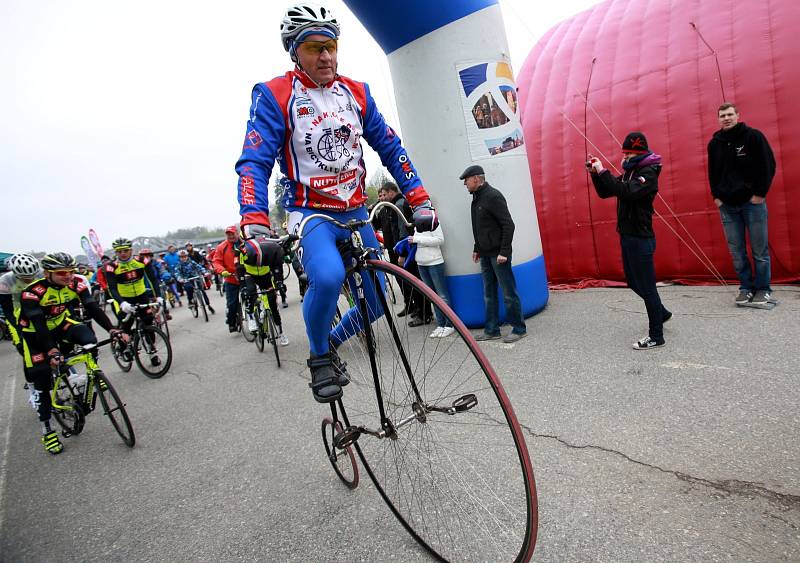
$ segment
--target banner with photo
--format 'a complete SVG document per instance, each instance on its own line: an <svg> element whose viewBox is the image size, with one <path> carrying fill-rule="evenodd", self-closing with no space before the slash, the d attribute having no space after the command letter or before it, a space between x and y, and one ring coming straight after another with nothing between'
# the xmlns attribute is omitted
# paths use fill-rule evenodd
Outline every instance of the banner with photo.
<svg viewBox="0 0 800 563"><path fill-rule="evenodd" d="M462 103L470 152L473 160L485 159L505 154L517 154L524 151L524 141L518 111L518 102L516 86L510 64L506 61L471 63L456 65L459 76Z"/></svg>

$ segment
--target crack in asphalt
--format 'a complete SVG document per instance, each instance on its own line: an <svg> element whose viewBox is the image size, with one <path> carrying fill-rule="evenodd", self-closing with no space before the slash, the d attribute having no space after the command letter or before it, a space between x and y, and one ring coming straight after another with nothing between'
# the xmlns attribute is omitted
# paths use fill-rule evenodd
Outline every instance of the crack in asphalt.
<svg viewBox="0 0 800 563"><path fill-rule="evenodd" d="M192 375L196 377L198 381L201 381L201 376L198 374L192 371L188 370L186 370L186 373L190 375Z"/></svg>
<svg viewBox="0 0 800 563"><path fill-rule="evenodd" d="M800 495L795 495L778 492L765 487L760 483L734 479L714 480L693 476L680 471L668 469L633 458L623 452L602 446L590 444L579 445L571 443L561 437L551 434L543 434L533 431L530 427L520 423L521 427L530 435L536 438L552 439L571 449L592 449L616 455L630 462L671 475L682 481L711 488L731 494L748 497L757 496L779 504L787 508L800 509ZM796 525L788 524L796 529Z"/></svg>

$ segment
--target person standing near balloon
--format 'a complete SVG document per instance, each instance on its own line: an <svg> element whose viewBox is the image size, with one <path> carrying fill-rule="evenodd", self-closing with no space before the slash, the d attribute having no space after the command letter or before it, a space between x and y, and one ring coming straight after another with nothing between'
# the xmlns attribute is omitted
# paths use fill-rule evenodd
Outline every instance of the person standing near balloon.
<svg viewBox="0 0 800 563"><path fill-rule="evenodd" d="M712 195L718 208L735 270L740 280L740 291L735 301L737 305L771 306L771 267L768 240L768 218L765 198L775 174L776 164L772 150L763 133L739 121L740 116L735 104L725 102L717 109L721 129L714 133L708 145L708 175ZM747 254L745 230L749 235L751 251L755 267L755 276Z"/></svg>
<svg viewBox="0 0 800 563"><path fill-rule="evenodd" d="M628 133L622 145L623 161L623 173L617 178L604 168L600 160L589 154L586 165L598 196L604 199L617 197L617 231L619 232L624 273L629 287L644 300L647 311L649 324L649 334L632 345L635 350L646 350L665 345L662 325L672 317L672 313L664 307L657 292L654 259L656 244L655 234L652 226L653 202L658 191L658 178L662 169L661 157L649 150L645 135L639 131Z"/></svg>

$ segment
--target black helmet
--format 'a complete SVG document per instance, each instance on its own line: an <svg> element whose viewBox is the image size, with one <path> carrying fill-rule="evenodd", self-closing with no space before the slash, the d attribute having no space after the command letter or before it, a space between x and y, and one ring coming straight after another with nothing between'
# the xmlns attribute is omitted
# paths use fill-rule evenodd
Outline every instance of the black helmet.
<svg viewBox="0 0 800 563"><path fill-rule="evenodd" d="M40 261L43 269L47 271L73 269L75 269L77 264L74 258L69 254L61 252L57 252L55 253L47 254Z"/></svg>
<svg viewBox="0 0 800 563"><path fill-rule="evenodd" d="M112 247L115 251L118 250L132 249L134 243L129 239L121 237L113 241Z"/></svg>

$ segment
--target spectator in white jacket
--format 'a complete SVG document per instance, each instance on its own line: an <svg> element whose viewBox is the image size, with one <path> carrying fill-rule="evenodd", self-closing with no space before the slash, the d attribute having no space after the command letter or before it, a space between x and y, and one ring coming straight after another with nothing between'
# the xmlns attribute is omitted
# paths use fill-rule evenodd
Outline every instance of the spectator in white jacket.
<svg viewBox="0 0 800 563"><path fill-rule="evenodd" d="M415 230L414 234L409 237L409 242L417 245L415 260L418 265L421 279L439 295L448 306L450 305L450 298L446 280L446 270L441 247L445 241L441 225L431 232L419 232ZM445 338L453 333L454 329L438 308L434 307L437 326L430 335L431 338Z"/></svg>

